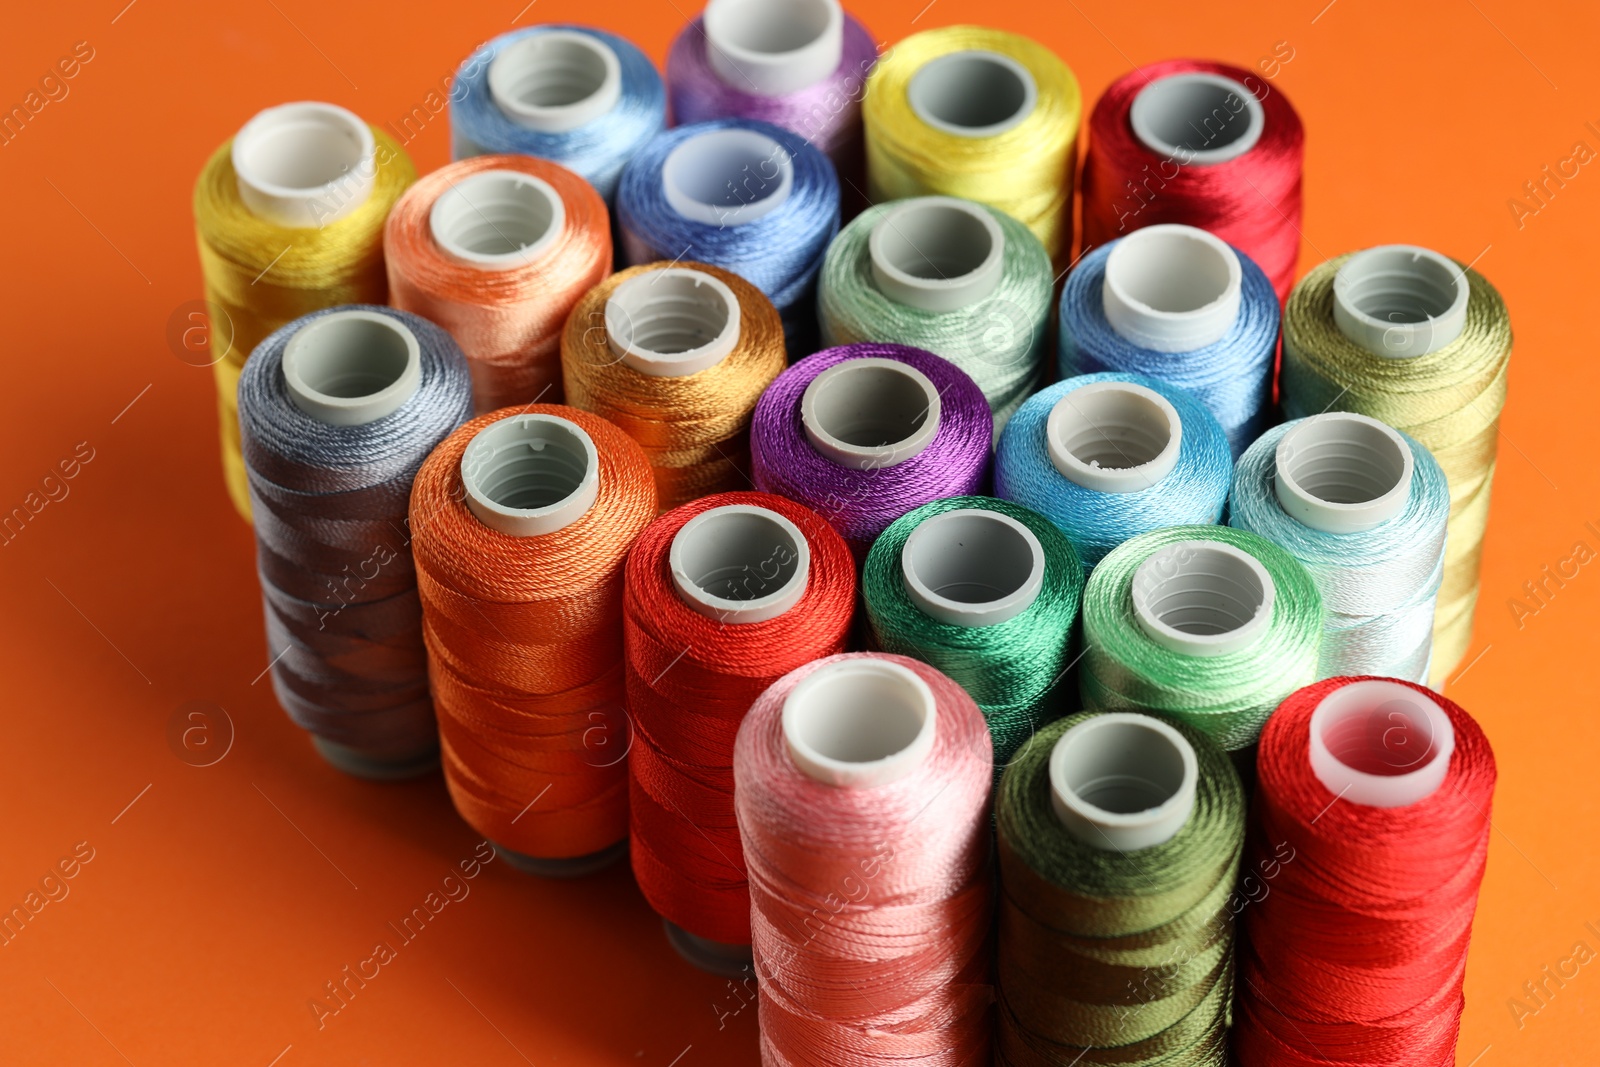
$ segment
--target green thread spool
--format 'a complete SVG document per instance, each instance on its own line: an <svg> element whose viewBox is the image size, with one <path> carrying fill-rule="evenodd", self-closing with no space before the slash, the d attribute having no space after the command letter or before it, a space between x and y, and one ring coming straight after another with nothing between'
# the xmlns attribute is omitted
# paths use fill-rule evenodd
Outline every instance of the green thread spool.
<svg viewBox="0 0 1600 1067"><path fill-rule="evenodd" d="M1049 322L1053 305L1053 268L1044 247L1025 225L997 209L953 197L921 197L871 206L841 231L828 250L820 276L819 309L824 346L864 342L899 343L928 350L954 363L975 380L989 402L997 434L1014 411L1038 385L1044 371Z"/></svg>
<svg viewBox="0 0 1600 1067"><path fill-rule="evenodd" d="M1223 1065L1233 970L1233 918L1242 905L1234 890L1245 836L1244 789L1228 755L1204 734L1186 725L1136 713L1080 713L1046 726L1021 750L1003 777L996 803L1000 879L997 1062L1008 1067L1063 1067L1068 1064Z"/></svg>
<svg viewBox="0 0 1600 1067"><path fill-rule="evenodd" d="M1084 586L1083 568L1070 542L1048 519L1020 505L989 497L969 496L940 500L915 509L891 524L875 541L864 564L862 587L872 634L881 650L914 657L940 669L966 689L983 712L993 737L996 767L1003 768L1017 748L1054 715L1053 690L1065 668Z"/></svg>
<svg viewBox="0 0 1600 1067"><path fill-rule="evenodd" d="M1292 291L1284 310L1282 385L1285 411L1291 420L1334 409L1368 415L1410 435L1434 454L1449 483L1451 503L1442 579L1435 618L1431 677L1437 686L1460 662L1469 647L1497 448L1499 418L1505 401L1512 335L1508 312L1496 289L1476 271L1427 249L1396 244L1331 259L1310 272Z"/></svg>
<svg viewBox="0 0 1600 1067"><path fill-rule="evenodd" d="M1152 531L1124 542L1100 561L1085 587L1083 613L1086 651L1080 674L1080 695L1091 710L1137 710L1161 712L1198 728L1230 752L1252 746L1267 718L1286 696L1316 679L1323 620L1322 600L1308 571L1285 550L1250 532L1217 526L1175 526Z"/></svg>

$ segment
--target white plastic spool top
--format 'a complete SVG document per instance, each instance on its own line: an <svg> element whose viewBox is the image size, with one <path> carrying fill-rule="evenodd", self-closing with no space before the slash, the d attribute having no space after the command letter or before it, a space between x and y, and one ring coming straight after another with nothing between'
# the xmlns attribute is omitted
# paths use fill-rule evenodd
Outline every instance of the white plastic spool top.
<svg viewBox="0 0 1600 1067"><path fill-rule="evenodd" d="M941 415L941 402L937 388L920 370L896 360L870 357L842 361L819 374L805 389L801 402L802 424L812 447L837 464L865 470L896 465L922 452L937 434Z"/></svg>
<svg viewBox="0 0 1600 1067"><path fill-rule="evenodd" d="M491 99L507 117L523 127L545 133L564 133L596 121L617 106L622 94L621 67L615 52L602 39L577 31L553 30L521 38L498 52L490 64L487 79Z"/></svg>
<svg viewBox="0 0 1600 1067"><path fill-rule="evenodd" d="M1181 452L1182 426L1178 412L1166 398L1145 386L1122 382L1100 382L1083 385L1063 395L1052 408L1046 423L1047 448L1052 464L1065 477L1084 488L1107 493L1134 493L1156 485L1174 470Z"/></svg>
<svg viewBox="0 0 1600 1067"><path fill-rule="evenodd" d="M794 181L794 165L788 150L775 139L752 129L713 129L692 135L669 152L662 169L663 193L670 207L685 218L708 225L735 226L756 221L780 207L790 196Z"/></svg>
<svg viewBox="0 0 1600 1067"><path fill-rule="evenodd" d="M566 227L565 205L556 190L540 177L509 170L480 171L455 183L436 199L429 212L430 233L440 249L457 262L484 270L502 270L533 263L547 253Z"/></svg>
<svg viewBox="0 0 1600 1067"><path fill-rule="evenodd" d="M837 0L709 0L702 17L709 65L723 81L736 89L760 95L777 96L792 93L824 80L835 72L842 61L844 16Z"/></svg>
<svg viewBox="0 0 1600 1067"><path fill-rule="evenodd" d="M1218 237L1198 228L1176 224L1160 224L1137 230L1118 240L1106 260L1101 303L1108 323L1119 336L1140 348L1167 353L1189 352L1217 343L1227 336L1239 316L1242 294L1242 270L1237 253Z"/></svg>
<svg viewBox="0 0 1600 1067"><path fill-rule="evenodd" d="M346 108L319 102L297 102L264 109L243 126L232 141L231 158L241 199L253 215L280 226L307 229L323 227L349 215L369 199L376 177L376 142L369 126Z"/></svg>
<svg viewBox="0 0 1600 1067"><path fill-rule="evenodd" d="M741 313L737 297L725 283L702 271L686 268L670 267L638 275L620 284L607 299L604 309L607 342L613 354L631 369L650 376L673 377L692 375L716 365L735 350L740 336Z"/></svg>
<svg viewBox="0 0 1600 1067"><path fill-rule="evenodd" d="M768 509L744 504L716 507L693 517L675 534L669 549L669 570L679 598L698 613L725 623L740 624L765 621L781 616L801 600L809 583L810 551L804 534L788 518Z"/></svg>
<svg viewBox="0 0 1600 1067"><path fill-rule="evenodd" d="M1145 714L1118 712L1097 715L1071 727L1056 741L1048 765L1053 809L1061 822L1076 839L1105 851L1129 852L1165 843L1182 829L1192 812L1196 797L1198 765L1191 743L1170 725Z"/></svg>
<svg viewBox="0 0 1600 1067"><path fill-rule="evenodd" d="M1277 593L1269 572L1254 556L1229 544L1191 539L1162 547L1140 564L1133 576L1131 593L1136 622L1149 638L1168 650L1193 657L1208 658L1236 652L1256 642L1270 627Z"/></svg>
<svg viewBox="0 0 1600 1067"><path fill-rule="evenodd" d="M1005 245L1004 233L989 211L974 202L950 197L921 197L900 202L876 222L869 238L869 255L876 288L896 302L933 312L946 312L968 306L990 295L1002 280Z"/></svg>
<svg viewBox="0 0 1600 1067"><path fill-rule="evenodd" d="M1352 255L1335 274L1333 312L1336 325L1348 339L1375 355L1388 358L1410 358L1430 353L1455 341L1465 329L1470 288L1463 269L1444 255L1417 246L1393 245L1372 248Z"/></svg>
<svg viewBox="0 0 1600 1067"><path fill-rule="evenodd" d="M282 370L290 401L304 413L325 424L345 426L368 424L395 412L414 395L421 382L421 349L415 334L402 321L383 313L352 308L323 315L297 330L284 347Z"/></svg>
<svg viewBox="0 0 1600 1067"><path fill-rule="evenodd" d="M936 734L937 706L933 692L922 678L902 664L882 659L866 658L831 662L810 672L787 696L780 716L785 740L794 764L810 778L833 786L867 788L888 784L914 772L931 754Z"/></svg>
<svg viewBox="0 0 1600 1067"><path fill-rule="evenodd" d="M536 536L560 530L583 517L595 503L599 487L599 462L596 447L587 433L571 421L556 416L529 413L498 420L478 432L468 444L460 464L468 509L484 524L508 536Z"/></svg>
<svg viewBox="0 0 1600 1067"><path fill-rule="evenodd" d="M1030 70L1009 56L985 50L966 50L948 53L928 61L913 74L907 86L907 100L914 114L925 124L948 134L976 139L998 136L1018 126L1035 111L1038 101L1038 86Z"/></svg>
<svg viewBox="0 0 1600 1067"><path fill-rule="evenodd" d="M1402 512L1409 498L1415 458L1405 439L1394 429L1376 419L1353 413L1329 412L1303 420L1280 439L1275 451L1275 495L1286 513L1304 525L1333 534L1357 533L1373 528Z"/></svg>
<svg viewBox="0 0 1600 1067"><path fill-rule="evenodd" d="M1318 780L1340 799L1372 807L1392 808L1413 804L1431 795L1444 783L1454 749L1453 724L1439 705L1425 694L1395 681L1368 679L1348 683L1324 697L1313 712L1310 724L1309 762Z"/></svg>
<svg viewBox="0 0 1600 1067"><path fill-rule="evenodd" d="M995 625L1007 621L1027 609L1036 599L1044 581L1045 559L1043 548L1033 531L1010 516L981 508L952 510L928 518L912 531L901 552L902 580L908 596L927 615L947 624L972 627Z"/></svg>
<svg viewBox="0 0 1600 1067"><path fill-rule="evenodd" d="M1136 138L1147 148L1182 165L1213 165L1233 160L1250 151L1257 144L1265 127L1265 113L1259 99L1242 83L1221 75L1202 72L1187 72L1155 79L1138 92L1130 108L1129 121Z"/></svg>

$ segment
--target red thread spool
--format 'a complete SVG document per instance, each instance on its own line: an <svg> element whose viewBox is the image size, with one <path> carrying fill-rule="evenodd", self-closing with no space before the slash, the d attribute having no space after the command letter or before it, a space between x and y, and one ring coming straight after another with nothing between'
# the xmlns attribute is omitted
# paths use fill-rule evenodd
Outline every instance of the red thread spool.
<svg viewBox="0 0 1600 1067"><path fill-rule="evenodd" d="M1084 248L1099 246L1137 229L1159 223L1181 223L1205 229L1249 255L1271 279L1281 303L1292 287L1299 248L1302 213L1303 126L1283 92L1247 70L1216 62L1180 59L1143 66L1115 81L1097 101L1090 119L1090 140L1082 175Z"/></svg>
<svg viewBox="0 0 1600 1067"><path fill-rule="evenodd" d="M742 973L750 960L750 901L733 803L734 739L749 707L772 683L802 664L843 651L855 598L854 562L844 541L820 515L787 499L764 493L735 492L715 495L680 506L651 523L634 545L627 564L624 609L628 706L634 728L630 764L631 855L636 878L645 897L666 922L673 945L695 965L720 973Z"/></svg>
<svg viewBox="0 0 1600 1067"><path fill-rule="evenodd" d="M1493 753L1481 729L1463 709L1420 685L1388 679L1335 677L1301 689L1279 706L1261 735L1250 844L1265 894L1246 906L1233 1044L1243 1067L1306 1067L1329 1064L1434 1067L1453 1063L1463 1004L1462 987L1469 937L1490 836L1489 815L1496 775Z"/></svg>

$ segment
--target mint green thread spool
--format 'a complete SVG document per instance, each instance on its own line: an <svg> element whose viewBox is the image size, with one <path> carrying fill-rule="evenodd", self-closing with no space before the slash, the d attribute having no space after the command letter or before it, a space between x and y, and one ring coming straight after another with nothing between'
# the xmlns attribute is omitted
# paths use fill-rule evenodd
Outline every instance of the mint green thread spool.
<svg viewBox="0 0 1600 1067"><path fill-rule="evenodd" d="M930 196L871 206L842 230L829 247L820 276L818 304L824 347L861 342L899 343L929 350L957 365L976 381L991 405L997 434L1010 416L1042 380L1053 300L1053 267L1045 248L1026 226L996 209L958 198Z"/></svg>
<svg viewBox="0 0 1600 1067"><path fill-rule="evenodd" d="M1083 614L1086 649L1080 673L1080 693L1087 709L1161 712L1203 731L1224 748L1233 751L1253 746L1266 719L1286 696L1316 679L1323 618L1321 598L1309 573L1291 554L1252 532L1217 526L1172 526L1140 535L1113 549L1095 569L1085 588Z"/></svg>
<svg viewBox="0 0 1600 1067"><path fill-rule="evenodd" d="M993 736L997 771L1002 770L1018 747L1062 710L1053 696L1067 665L1084 585L1083 568L1070 542L1048 519L1020 505L990 497L970 496L940 500L915 509L889 526L876 540L865 561L862 584L869 624L879 648L928 662L962 685L980 706Z"/></svg>

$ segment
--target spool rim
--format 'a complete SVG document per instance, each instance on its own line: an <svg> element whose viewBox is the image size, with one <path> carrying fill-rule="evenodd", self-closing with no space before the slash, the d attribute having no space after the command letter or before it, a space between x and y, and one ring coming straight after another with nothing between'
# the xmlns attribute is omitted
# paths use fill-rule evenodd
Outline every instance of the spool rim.
<svg viewBox="0 0 1600 1067"><path fill-rule="evenodd" d="M911 531L900 553L902 581L909 598L923 613L945 624L972 627L998 625L1026 611L1036 600L1043 586L1046 564L1044 549L1033 531L1010 515L983 508L962 508L931 516ZM968 584L990 584L969 575L973 564L1008 563L1011 557L1000 552L996 540L1020 542L1028 562L1018 581L1014 571L990 582L1002 580L1012 587L1002 594L982 601L956 599L942 593L953 583L933 584L952 552L959 552L962 558L956 562Z"/></svg>
<svg viewBox="0 0 1600 1067"><path fill-rule="evenodd" d="M312 229L323 227L350 215L370 198L376 179L376 141L371 128L354 113L337 105L314 101L298 101L263 109L246 122L231 141L230 156L240 197L249 211L259 218L287 228ZM306 182L283 181L283 169L310 172Z"/></svg>
<svg viewBox="0 0 1600 1067"><path fill-rule="evenodd" d="M692 268L668 267L635 276L621 283L606 299L603 311L608 348L623 363L642 374L661 377L689 376L718 365L736 349L742 330L742 314L737 295L725 283L706 272ZM652 326L662 319L692 323L697 335L716 330L704 343L677 351L663 351L638 341L641 328Z"/></svg>
<svg viewBox="0 0 1600 1067"><path fill-rule="evenodd" d="M414 332L398 317L367 309L348 308L321 315L297 329L285 344L280 368L290 402L308 416L327 425L350 426L372 423L397 411L417 392L421 382L421 346ZM328 392L330 378L352 378L385 383L372 391L350 394L343 390Z"/></svg>
<svg viewBox="0 0 1600 1067"><path fill-rule="evenodd" d="M604 40L587 33L558 29L527 35L501 49L490 62L487 78L490 96L500 111L516 124L543 133L556 134L570 132L595 121L615 109L622 96L621 64L615 52ZM545 64L572 72L582 65L585 80L596 82L585 95L562 104L535 104L522 99L525 84ZM564 60L565 64L551 64L555 59Z"/></svg>
<svg viewBox="0 0 1600 1067"><path fill-rule="evenodd" d="M843 57L844 13L836 0L709 0L702 16L709 66L725 83L764 96L782 96L824 81L838 69ZM786 15L792 20L786 25L795 30L813 30L812 36L789 47L773 49L757 47L749 43L752 32L771 32ZM813 24L820 15L821 26L796 26L794 20L805 19ZM780 36L789 38L776 43L790 44L795 34L783 34L784 25L779 25Z"/></svg>
<svg viewBox="0 0 1600 1067"><path fill-rule="evenodd" d="M1259 141L1265 129L1266 115L1260 100L1241 82L1221 74L1194 71L1175 73L1151 80L1136 95L1129 109L1129 124L1136 139L1148 149L1184 165L1210 166L1231 161L1248 153ZM1240 100L1243 108L1233 116L1243 115L1247 124L1233 139L1215 147L1195 149L1172 139L1170 134L1186 127L1197 132L1196 117L1208 109L1213 117L1219 109L1227 111L1226 100L1231 96ZM1225 119L1224 124L1231 124L1234 119Z"/></svg>
<svg viewBox="0 0 1600 1067"><path fill-rule="evenodd" d="M1139 564L1134 573L1130 590L1135 624L1154 642L1172 653L1199 658L1211 658L1238 652L1255 644L1269 631L1275 610L1276 588L1270 573L1256 557L1233 545L1218 541L1192 539L1164 545ZM1168 620L1170 615L1202 617L1188 630ZM1228 629L1214 629L1219 616L1233 623Z"/></svg>
<svg viewBox="0 0 1600 1067"><path fill-rule="evenodd" d="M941 415L941 401L938 389L922 371L901 361L877 357L849 358L826 369L810 382L801 397L801 420L810 445L834 463L866 470L894 466L922 453L937 436ZM846 431L868 416L877 417L892 403L894 418L905 424L916 423L902 437L875 445L852 442L849 438L858 434Z"/></svg>
<svg viewBox="0 0 1600 1067"><path fill-rule="evenodd" d="M808 588L811 554L806 537L792 521L771 509L749 505L724 505L700 513L682 526L673 537L668 552L669 571L677 596L695 612L721 622L744 625L778 618L799 603ZM706 590L705 566L717 553L737 546L741 551L763 532L771 542L762 561L753 570L750 563L726 560L720 570L739 565L746 573L742 585L771 590L745 599L732 599ZM783 580L775 584L762 573L770 563ZM757 530L757 524L765 525L769 530Z"/></svg>
<svg viewBox="0 0 1600 1067"><path fill-rule="evenodd" d="M535 263L548 254L566 227L566 209L560 194L544 179L515 170L495 169L480 171L451 184L430 206L428 220L430 234L441 251L455 262L485 270L507 270ZM506 231L492 213L507 208L540 226L538 237L514 250L495 253L476 250L466 238L475 229L480 235L486 226L507 244L516 243L516 237Z"/></svg>
<svg viewBox="0 0 1600 1067"><path fill-rule="evenodd" d="M1198 762L1191 743L1171 725L1144 713L1114 712L1092 716L1066 730L1053 746L1048 765L1052 806L1062 825L1081 843L1106 851L1130 852L1168 842L1182 830L1194 809L1198 780ZM1151 794L1166 792L1166 797L1153 807L1129 811L1110 810L1088 798L1086 786L1105 784L1109 766L1113 777L1126 783L1131 778Z"/></svg>
<svg viewBox="0 0 1600 1067"><path fill-rule="evenodd" d="M1182 420L1172 402L1154 390L1134 382L1090 382L1067 392L1055 402L1046 421L1046 448L1052 464L1060 474L1086 489L1115 494L1140 492L1157 484L1173 472L1181 455L1183 432ZM1073 448L1076 442L1080 451L1092 444L1099 453L1108 449L1127 459L1147 458L1124 467L1103 466L1096 460L1084 461ZM1152 454L1147 443L1163 441Z"/></svg>
<svg viewBox="0 0 1600 1067"><path fill-rule="evenodd" d="M906 89L908 104L918 119L926 125L947 134L976 140L998 136L1016 129L1037 110L1039 95L1037 82L1030 70L1011 56L985 49L968 49L943 54L928 61L912 74ZM990 102L997 100L1012 102L1013 106L1009 113L987 122L959 122L947 117L951 111L960 109L960 101L974 99Z"/></svg>
<svg viewBox="0 0 1600 1067"><path fill-rule="evenodd" d="M1327 412L1300 421L1281 437L1274 452L1274 494L1286 513L1303 525L1333 534L1361 533L1388 521L1403 512L1410 497L1415 465L1414 453L1400 433L1377 419L1355 413ZM1314 478L1334 469L1349 477L1358 477L1365 462L1367 478L1388 480L1388 488L1364 499L1351 501L1330 500L1318 492ZM1303 468L1325 452L1331 452L1332 464L1324 463L1309 473Z"/></svg>
<svg viewBox="0 0 1600 1067"><path fill-rule="evenodd" d="M1003 279L1006 237L996 219L979 204L953 197L931 196L908 199L895 204L874 224L867 244L874 280L880 291L896 302L936 313L952 311L975 303L991 295ZM959 256L967 251L960 245L969 245L974 253L965 256L971 267L958 274L933 277L906 269L906 263L921 260L936 270L932 253L922 251L927 247L954 251Z"/></svg>
<svg viewBox="0 0 1600 1067"><path fill-rule="evenodd" d="M1360 679L1340 686L1322 698L1309 719L1309 763L1317 779L1338 798L1369 807L1391 808L1413 805L1436 792L1447 776L1455 744L1454 727L1449 717L1435 700L1414 688L1386 679ZM1360 748L1386 766L1411 768L1396 774L1370 773L1346 763L1343 757ZM1398 753L1401 763L1394 762L1397 749L1416 743L1418 754Z"/></svg>
<svg viewBox="0 0 1600 1067"><path fill-rule="evenodd" d="M938 704L930 687L916 672L899 663L875 657L855 657L829 661L809 672L785 697L780 722L790 757L804 775L824 784L839 787L872 788L890 784L915 772L932 752L937 730ZM828 701L852 700L858 702L843 714L829 715Z"/></svg>
<svg viewBox="0 0 1600 1067"><path fill-rule="evenodd" d="M662 165L661 188L668 205L680 216L706 225L737 226L755 222L779 209L790 197L795 181L795 166L789 151L777 140L755 129L715 128L694 131L671 149Z"/></svg>
<svg viewBox="0 0 1600 1067"><path fill-rule="evenodd" d="M1139 229L1116 241L1105 263L1102 302L1107 322L1117 334L1135 346L1159 352L1176 353L1198 350L1224 340L1237 321L1242 305L1243 272L1238 254L1226 242L1199 228L1177 224L1160 224ZM1156 306L1157 293L1162 302L1191 305L1180 311Z"/></svg>
<svg viewBox="0 0 1600 1067"><path fill-rule="evenodd" d="M464 450L459 468L468 507L479 521L498 532L513 537L537 536L557 532L582 518L593 507L599 492L599 455L593 441L584 429L568 419L541 413L522 413L492 422L478 431ZM522 467L525 475L531 458L517 453L537 455L553 447L556 451L546 458L544 480L566 490L565 494L540 505L523 507L503 502L507 468ZM557 461L566 464L566 471L550 469Z"/></svg>
<svg viewBox="0 0 1600 1067"><path fill-rule="evenodd" d="M1398 359L1414 358L1440 350L1458 339L1465 329L1471 289L1463 269L1447 257L1424 247L1400 244L1373 247L1351 255L1336 272L1333 287L1333 313L1336 327L1345 337L1374 356Z"/></svg>

